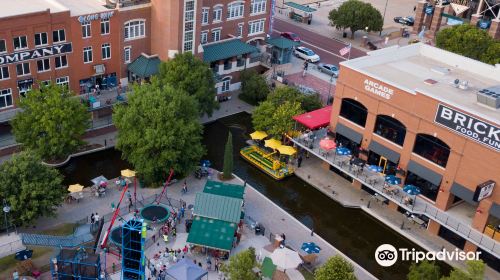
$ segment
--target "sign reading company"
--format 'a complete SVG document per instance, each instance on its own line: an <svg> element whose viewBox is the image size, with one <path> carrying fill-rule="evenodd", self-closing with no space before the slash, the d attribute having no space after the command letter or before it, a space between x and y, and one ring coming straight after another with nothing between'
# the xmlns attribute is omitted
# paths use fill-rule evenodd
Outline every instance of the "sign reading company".
<svg viewBox="0 0 500 280"><path fill-rule="evenodd" d="M394 93L394 90L379 83L365 78L364 83L364 89L367 91L386 99L390 99Z"/></svg>
<svg viewBox="0 0 500 280"><path fill-rule="evenodd" d="M107 20L111 18L114 14L114 11L108 11L110 12L96 13L97 14L83 15L78 17L78 21L83 24L84 23L85 23L96 20Z"/></svg>
<svg viewBox="0 0 500 280"><path fill-rule="evenodd" d="M500 128L494 125L490 124L468 115L443 105L439 104L435 118L435 122L465 136L491 148L497 151L500 151Z"/></svg>
<svg viewBox="0 0 500 280"><path fill-rule="evenodd" d="M72 52L72 43L67 43L40 48L32 50L28 50L11 54L0 55L0 66L15 63L36 59L58 55Z"/></svg>
<svg viewBox="0 0 500 280"><path fill-rule="evenodd" d="M495 186L496 182L491 180L489 180L477 186L473 198L473 200L478 202L492 195L493 190Z"/></svg>

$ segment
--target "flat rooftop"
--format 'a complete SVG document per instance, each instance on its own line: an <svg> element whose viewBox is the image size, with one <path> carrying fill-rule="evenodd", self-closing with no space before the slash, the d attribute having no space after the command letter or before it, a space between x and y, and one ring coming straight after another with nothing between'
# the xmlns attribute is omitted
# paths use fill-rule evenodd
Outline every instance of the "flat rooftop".
<svg viewBox="0 0 500 280"><path fill-rule="evenodd" d="M476 94L481 90L487 88L492 88L500 86L500 65L493 66L425 44L420 43L401 47L395 46L371 52L366 56L342 62L341 65L367 75L412 94L420 93L431 97L441 102L449 104L470 114L475 115L496 124L500 124L500 110L478 103ZM464 89L454 86L454 81L458 79L460 83L467 81L468 88ZM431 83L425 81L431 79Z"/></svg>
<svg viewBox="0 0 500 280"><path fill-rule="evenodd" d="M51 13L55 13L67 11L70 11L71 16L77 16L107 11L111 10L105 6L106 2L105 0L0 0L2 7L0 10L0 19L4 17L18 16L20 15L50 10Z"/></svg>

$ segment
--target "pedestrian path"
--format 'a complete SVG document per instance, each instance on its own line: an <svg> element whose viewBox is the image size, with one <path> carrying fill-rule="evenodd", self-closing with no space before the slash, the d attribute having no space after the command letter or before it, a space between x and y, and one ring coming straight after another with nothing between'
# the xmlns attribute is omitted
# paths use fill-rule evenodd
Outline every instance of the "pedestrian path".
<svg viewBox="0 0 500 280"><path fill-rule="evenodd" d="M26 245L44 246L51 247L75 247L79 245L93 240L92 234L88 233L82 235L76 236L72 235L68 236L55 236L49 235L31 234L23 233L21 235L23 244Z"/></svg>

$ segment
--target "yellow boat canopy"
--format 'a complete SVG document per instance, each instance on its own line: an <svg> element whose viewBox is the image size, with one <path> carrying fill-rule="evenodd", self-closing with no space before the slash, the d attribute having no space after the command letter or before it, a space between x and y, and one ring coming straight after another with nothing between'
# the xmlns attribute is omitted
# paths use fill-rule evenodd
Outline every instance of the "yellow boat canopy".
<svg viewBox="0 0 500 280"><path fill-rule="evenodd" d="M250 137L254 140L261 140L267 137L269 135L266 132L262 131L256 131L252 133L251 132Z"/></svg>
<svg viewBox="0 0 500 280"><path fill-rule="evenodd" d="M279 149L277 148L281 146L281 141L274 139L268 139L270 140L265 140L265 147L268 147L274 149Z"/></svg>
<svg viewBox="0 0 500 280"><path fill-rule="evenodd" d="M128 169L124 169L126 170L121 170L121 176L126 177L134 177L136 175L135 172L135 171Z"/></svg>
<svg viewBox="0 0 500 280"><path fill-rule="evenodd" d="M290 155L290 156L295 154L296 152L295 148L291 147L293 146L282 145L276 149L280 152L280 154L286 155Z"/></svg>
<svg viewBox="0 0 500 280"><path fill-rule="evenodd" d="M68 190L70 193L81 192L83 189L85 187L79 184L73 184L68 187Z"/></svg>

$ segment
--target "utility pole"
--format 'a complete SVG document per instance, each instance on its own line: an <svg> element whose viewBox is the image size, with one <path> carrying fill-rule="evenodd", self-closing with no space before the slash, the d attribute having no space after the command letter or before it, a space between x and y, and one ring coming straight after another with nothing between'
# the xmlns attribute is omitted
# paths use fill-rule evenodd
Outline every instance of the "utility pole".
<svg viewBox="0 0 500 280"><path fill-rule="evenodd" d="M383 29L385 18L387 8L388 4L388 1L390 0L386 0L385 6L383 14L383 24L382 29L379 34L380 37Z"/></svg>

